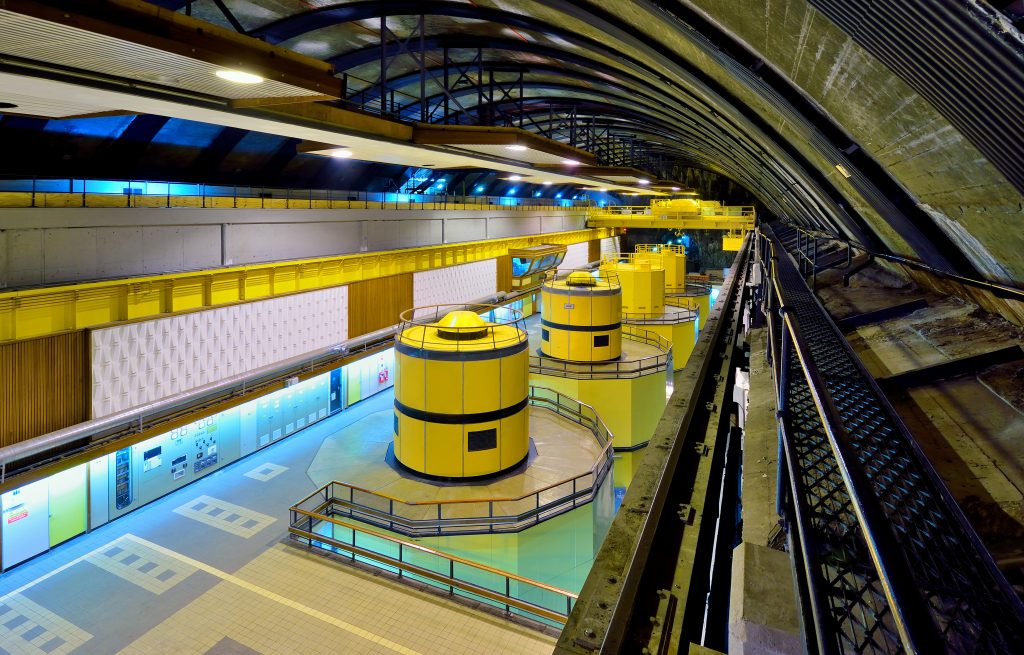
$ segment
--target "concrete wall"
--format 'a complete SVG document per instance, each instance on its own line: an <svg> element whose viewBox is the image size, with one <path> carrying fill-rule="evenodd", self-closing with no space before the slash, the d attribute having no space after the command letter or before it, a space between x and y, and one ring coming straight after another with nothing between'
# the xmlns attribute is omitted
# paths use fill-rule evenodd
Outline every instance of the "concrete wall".
<svg viewBox="0 0 1024 655"><path fill-rule="evenodd" d="M295 210L151 208L71 209L36 208L32 209L0 209L0 288L17 287L200 269L281 260L519 236L584 228L584 212L547 210L529 211L497 210L452 211L430 210Z"/></svg>

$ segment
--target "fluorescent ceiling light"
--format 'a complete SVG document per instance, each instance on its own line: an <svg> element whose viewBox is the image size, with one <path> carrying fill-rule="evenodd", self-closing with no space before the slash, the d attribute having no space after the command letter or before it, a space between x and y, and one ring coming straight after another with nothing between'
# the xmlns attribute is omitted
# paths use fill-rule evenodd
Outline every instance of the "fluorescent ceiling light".
<svg viewBox="0 0 1024 655"><path fill-rule="evenodd" d="M516 144L508 145L507 144L506 149L514 151L525 151L528 149L527 146Z"/></svg>
<svg viewBox="0 0 1024 655"><path fill-rule="evenodd" d="M672 189L670 190L675 191L679 191L680 189L679 187L675 186L674 186L670 188Z"/></svg>
<svg viewBox="0 0 1024 655"><path fill-rule="evenodd" d="M260 76L240 71L230 70L217 70L216 76L227 81L240 84L255 84L263 82L264 78Z"/></svg>
<svg viewBox="0 0 1024 655"><path fill-rule="evenodd" d="M642 179L638 181L640 185L648 185L650 184L650 180Z"/></svg>
<svg viewBox="0 0 1024 655"><path fill-rule="evenodd" d="M553 182L549 180L546 180L541 183L545 186L549 186L553 184Z"/></svg>
<svg viewBox="0 0 1024 655"><path fill-rule="evenodd" d="M845 178L849 178L852 176L845 167L841 164L836 164L835 167L843 176Z"/></svg>
<svg viewBox="0 0 1024 655"><path fill-rule="evenodd" d="M519 181L523 178L522 177L518 175L512 175L507 178L507 179L511 181Z"/></svg>
<svg viewBox="0 0 1024 655"><path fill-rule="evenodd" d="M350 149L344 148L340 148L335 150L331 151L330 156L334 158L344 159L353 157L353 153Z"/></svg>
<svg viewBox="0 0 1024 655"><path fill-rule="evenodd" d="M560 162L564 165L569 166L575 166L580 164L580 162L576 160L570 159L564 159Z"/></svg>
<svg viewBox="0 0 1024 655"><path fill-rule="evenodd" d="M600 188L599 191L602 192L608 192L608 189L606 188Z"/></svg>

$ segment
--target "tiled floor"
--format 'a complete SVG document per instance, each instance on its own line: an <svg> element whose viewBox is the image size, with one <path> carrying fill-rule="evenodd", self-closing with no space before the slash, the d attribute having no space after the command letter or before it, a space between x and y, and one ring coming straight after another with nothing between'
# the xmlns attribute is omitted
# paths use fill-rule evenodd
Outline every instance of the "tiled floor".
<svg viewBox="0 0 1024 655"><path fill-rule="evenodd" d="M305 471L325 438L368 416L385 410L394 398L386 392L265 450L252 459L240 461L0 576L0 654L23 655L110 654L114 653L243 655L281 653L444 653L550 653L554 639L496 617L285 545L287 506L315 488Z"/></svg>

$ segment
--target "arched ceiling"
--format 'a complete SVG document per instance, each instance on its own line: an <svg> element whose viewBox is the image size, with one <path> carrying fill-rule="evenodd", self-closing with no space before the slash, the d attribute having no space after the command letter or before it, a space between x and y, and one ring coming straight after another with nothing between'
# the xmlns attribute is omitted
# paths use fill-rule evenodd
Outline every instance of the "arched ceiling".
<svg viewBox="0 0 1024 655"><path fill-rule="evenodd" d="M608 164L639 166L659 176L680 178L693 166L736 180L777 217L851 237L872 247L918 259L938 268L1018 284L1024 277L1024 172L1023 45L1013 24L982 2L931 0L873 3L851 12L847 3L830 0L775 0L771 2L608 0L452 0L327 2L323 0L157 0L156 4L325 61L347 82L341 104L403 120L440 123L514 125L593 151Z"/></svg>

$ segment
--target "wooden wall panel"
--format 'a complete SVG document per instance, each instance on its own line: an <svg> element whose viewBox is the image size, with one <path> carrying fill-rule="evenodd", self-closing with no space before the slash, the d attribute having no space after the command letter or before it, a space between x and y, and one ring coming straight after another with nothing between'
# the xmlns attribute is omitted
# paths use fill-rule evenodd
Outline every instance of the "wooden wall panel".
<svg viewBox="0 0 1024 655"><path fill-rule="evenodd" d="M496 258L497 262L497 279L496 290L499 292L510 292L512 289L512 267L511 256L507 255L503 255Z"/></svg>
<svg viewBox="0 0 1024 655"><path fill-rule="evenodd" d="M88 357L88 332L81 330L41 338L16 341L0 344L0 446L6 446L84 421L88 419L89 364Z"/></svg>
<svg viewBox="0 0 1024 655"><path fill-rule="evenodd" d="M601 240L599 239L588 241L588 262L592 262L599 261L601 257Z"/></svg>
<svg viewBox="0 0 1024 655"><path fill-rule="evenodd" d="M400 314L413 306L413 273L407 273L351 283L349 287L348 306L348 336L352 338L398 323Z"/></svg>

